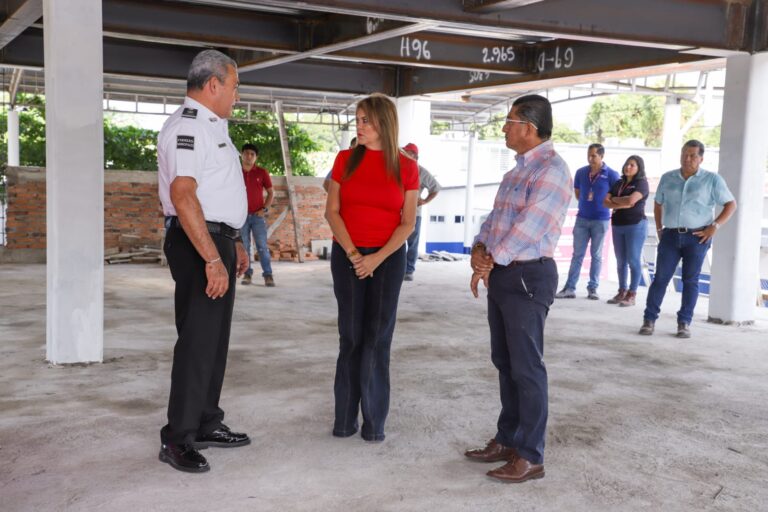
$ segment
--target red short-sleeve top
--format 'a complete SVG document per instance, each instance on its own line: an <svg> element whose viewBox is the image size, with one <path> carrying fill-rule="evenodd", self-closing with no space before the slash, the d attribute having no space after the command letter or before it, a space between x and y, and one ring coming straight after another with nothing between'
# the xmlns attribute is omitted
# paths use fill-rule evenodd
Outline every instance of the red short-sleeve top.
<svg viewBox="0 0 768 512"><path fill-rule="evenodd" d="M402 186L387 175L383 151L366 149L362 160L355 171L349 179L343 179L344 170L353 150L344 150L338 153L330 177L340 185L340 214L355 246L360 247L380 247L386 244L401 221L402 210L404 203L404 191L419 189L419 176L416 162L404 154L400 153L400 171Z"/></svg>

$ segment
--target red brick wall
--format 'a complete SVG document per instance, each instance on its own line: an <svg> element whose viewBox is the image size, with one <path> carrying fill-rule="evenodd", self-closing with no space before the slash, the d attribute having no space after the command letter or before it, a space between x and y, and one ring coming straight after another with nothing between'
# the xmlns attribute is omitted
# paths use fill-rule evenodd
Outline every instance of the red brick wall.
<svg viewBox="0 0 768 512"><path fill-rule="evenodd" d="M322 187L322 178L295 177L294 182L297 203L299 207L302 242L305 248L310 247L311 240L327 240L332 238L332 233L324 217L326 194ZM280 257L284 259L288 256L287 252L295 251L295 234L292 215L289 206L286 181L284 177L273 177L273 184L275 191L275 200L267 218L268 225L272 226L283 211L288 210L287 215L269 239L269 244L273 257Z"/></svg>
<svg viewBox="0 0 768 512"><path fill-rule="evenodd" d="M162 216L157 195L157 176L155 172L107 170L105 174L105 237L105 249L119 248L119 235L132 235L138 237L142 244L159 246L163 231ZM5 171L8 178L7 230L7 250L45 250L46 220L45 169L37 168L9 168ZM309 248L311 240L331 239L331 232L323 216L326 196L322 186L322 178L306 177L296 177L296 189L304 246ZM288 213L269 240L270 248L276 257L285 256L296 253L292 213ZM268 224L274 223L283 211L289 209L285 177L274 177L273 182L276 197L268 216Z"/></svg>

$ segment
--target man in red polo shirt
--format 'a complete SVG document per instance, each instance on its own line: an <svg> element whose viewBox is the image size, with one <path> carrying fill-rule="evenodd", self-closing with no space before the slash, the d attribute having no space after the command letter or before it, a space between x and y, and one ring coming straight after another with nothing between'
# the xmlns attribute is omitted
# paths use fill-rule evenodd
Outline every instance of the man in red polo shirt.
<svg viewBox="0 0 768 512"><path fill-rule="evenodd" d="M268 172L263 168L256 165L259 152L255 145L248 143L242 146L241 153L243 176L246 187L248 203L248 213L245 223L241 229L242 240L248 255L249 266L240 284L248 285L252 283L252 276L253 272L250 255L251 234L256 245L265 285L273 288L275 284L272 273L270 253L267 243L267 226L264 217L272 203L274 195L273 186ZM264 196L265 188L267 192L266 200Z"/></svg>

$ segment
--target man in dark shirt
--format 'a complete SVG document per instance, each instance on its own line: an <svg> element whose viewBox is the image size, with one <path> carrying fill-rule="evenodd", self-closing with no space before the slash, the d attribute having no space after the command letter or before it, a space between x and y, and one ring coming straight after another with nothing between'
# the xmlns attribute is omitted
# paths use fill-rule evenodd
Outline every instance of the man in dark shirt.
<svg viewBox="0 0 768 512"><path fill-rule="evenodd" d="M242 239L248 258L249 265L241 284L248 285L252 283L252 276L253 272L250 255L251 234L255 243L266 287L275 287L271 264L271 259L267 241L267 227L265 217L274 199L274 191L269 173L263 168L256 165L259 153L257 147L252 144L243 144L241 151L243 177L246 187L248 203L248 213L246 221L241 230ZM266 200L264 196L265 188L267 192Z"/></svg>

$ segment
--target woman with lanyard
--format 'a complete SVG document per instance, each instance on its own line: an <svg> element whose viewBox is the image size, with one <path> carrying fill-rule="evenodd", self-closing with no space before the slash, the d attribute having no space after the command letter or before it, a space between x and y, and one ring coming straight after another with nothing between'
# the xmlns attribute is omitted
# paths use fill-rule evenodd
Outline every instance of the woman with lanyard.
<svg viewBox="0 0 768 512"><path fill-rule="evenodd" d="M325 214L334 236L331 258L331 269L338 308L338 325L340 340L334 387L335 409L334 437L350 437L358 431L358 413L361 408L363 420L361 434L365 441L384 441L384 426L389 407L389 360L399 295L405 271L405 241L414 229L419 185L419 177L417 163L399 150L397 113L394 103L384 95L374 94L358 102L356 114L357 146L353 149L343 150L337 155L332 171Z"/></svg>
<svg viewBox="0 0 768 512"><path fill-rule="evenodd" d="M632 155L626 161L622 169L622 179L616 182L604 199L604 206L614 210L611 218L613 243L616 258L619 283L619 291L608 303L626 307L635 305L636 293L641 277L641 253L647 234L647 222L644 209L649 192L649 188L644 169L644 161L640 156ZM629 267L630 275L629 285L627 285L627 267Z"/></svg>

